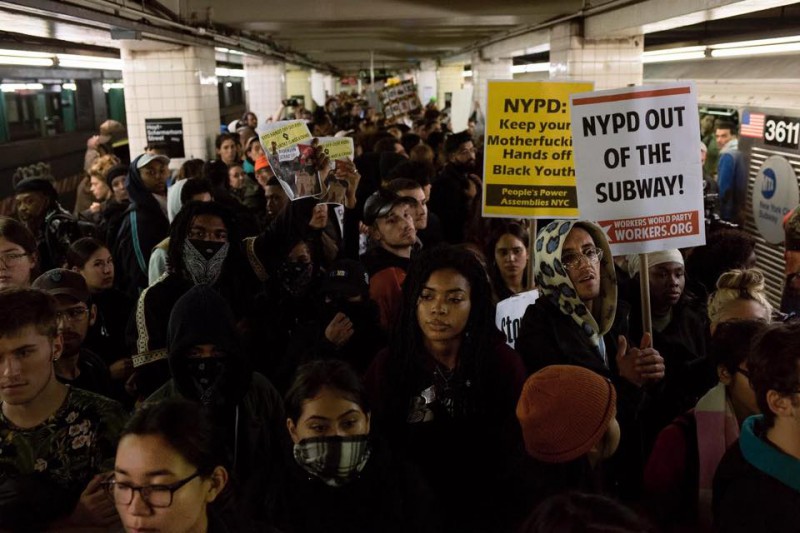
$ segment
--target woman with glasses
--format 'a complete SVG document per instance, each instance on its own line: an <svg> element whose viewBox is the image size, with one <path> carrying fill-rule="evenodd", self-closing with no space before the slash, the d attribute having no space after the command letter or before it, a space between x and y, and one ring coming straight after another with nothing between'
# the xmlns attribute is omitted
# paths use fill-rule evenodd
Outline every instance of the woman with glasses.
<svg viewBox="0 0 800 533"><path fill-rule="evenodd" d="M711 501L713 477L725 452L739 437L742 424L746 418L760 412L750 380L750 369L748 363L752 341L766 329L766 322L759 320L735 320L721 323L716 329L710 342L709 359L714 366L719 379L718 384L706 393L691 410L679 416L659 433L644 472L645 502L653 517L665 531L711 531Z"/></svg>
<svg viewBox="0 0 800 533"><path fill-rule="evenodd" d="M33 235L26 226L14 219L7 217L0 217L0 289L10 287L29 287L37 272L37 261L38 257L36 241Z"/></svg>
<svg viewBox="0 0 800 533"><path fill-rule="evenodd" d="M122 432L117 451L113 477L106 483L106 487L115 504L126 532L155 531L162 533L212 533L242 531L241 524L232 524L235 514L227 487L229 477L212 426L203 414L200 406L185 400L168 400L154 404L147 404L135 413Z"/></svg>
<svg viewBox="0 0 800 533"><path fill-rule="evenodd" d="M535 277L540 296L533 306L529 306L521 322L520 333L515 345L530 373L554 364L582 366L612 380L617 390L617 411L623 437L617 459L621 491L632 498L638 490L644 459L639 441L642 429L638 415L648 390L645 385L660 381L665 374L664 360L652 346L649 334L640 339L626 339L630 308L625 302L617 300L617 282L613 259L604 231L593 222L556 220L541 229L535 243Z"/></svg>

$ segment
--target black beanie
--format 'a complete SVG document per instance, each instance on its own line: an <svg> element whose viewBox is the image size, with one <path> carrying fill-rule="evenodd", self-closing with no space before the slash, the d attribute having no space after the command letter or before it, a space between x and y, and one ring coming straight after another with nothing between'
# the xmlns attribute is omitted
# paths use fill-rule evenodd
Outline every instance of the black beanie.
<svg viewBox="0 0 800 533"><path fill-rule="evenodd" d="M26 178L17 183L15 187L15 194L31 192L38 192L43 194L52 200L57 201L58 197L58 193L50 180L39 177L34 178Z"/></svg>
<svg viewBox="0 0 800 533"><path fill-rule="evenodd" d="M127 176L129 169L128 165L123 164L119 164L110 168L107 172L105 177L108 187L113 190L113 183L114 179L120 176Z"/></svg>

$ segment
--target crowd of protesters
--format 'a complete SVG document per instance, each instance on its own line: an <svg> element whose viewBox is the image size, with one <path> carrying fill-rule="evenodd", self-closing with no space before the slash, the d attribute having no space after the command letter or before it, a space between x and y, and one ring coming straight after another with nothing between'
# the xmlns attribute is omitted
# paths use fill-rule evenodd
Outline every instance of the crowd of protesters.
<svg viewBox="0 0 800 533"><path fill-rule="evenodd" d="M482 219L480 116L466 131L450 132L448 115L431 104L406 120L386 120L358 96L340 95L311 112L297 107L279 113L306 120L313 136L352 136L355 159L332 165L320 149L312 159L325 186L344 188L338 208L324 195L292 200L273 171L256 132L260 119L250 111L217 137L214 159L191 160L174 169L160 146L151 146L128 161L94 139L87 154L85 187L93 196L72 213L62 207L52 182L39 176L16 183L16 216L0 220L0 531L19 531L304 532L798 531L800 524L800 325L771 305L756 260L754 239L739 228L712 228L705 247L648 254L652 329L642 317L639 256L613 257L603 229L587 219L545 221L532 241L527 221ZM535 288L539 298L524 311L514 349L496 326L495 304ZM725 178L723 208L735 211L733 178ZM786 217L787 236L800 223L800 213ZM800 235L787 238L787 259L797 247Z"/></svg>

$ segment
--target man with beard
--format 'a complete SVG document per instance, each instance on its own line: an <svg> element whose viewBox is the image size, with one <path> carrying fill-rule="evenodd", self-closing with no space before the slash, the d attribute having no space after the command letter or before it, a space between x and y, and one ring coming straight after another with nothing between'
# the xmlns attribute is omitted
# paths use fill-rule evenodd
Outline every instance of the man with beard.
<svg viewBox="0 0 800 533"><path fill-rule="evenodd" d="M98 310L91 300L91 296L84 279L80 274L66 269L53 269L41 275L33 282L32 287L42 290L55 297L59 331L63 340L63 349L61 355L54 362L56 377L61 382L85 390L109 397L111 393L111 380L109 370L100 356L82 346L90 327L94 324ZM122 372L126 362L121 360Z"/></svg>
<svg viewBox="0 0 800 533"><path fill-rule="evenodd" d="M465 228L470 206L476 195L476 182L480 182L480 178L475 174L476 168L476 151L471 136L466 132L461 132L450 136L445 140L445 152L447 163L440 175L433 183L429 202L431 211L435 213L441 221L444 240L452 244L458 244L464 242Z"/></svg>
<svg viewBox="0 0 800 533"><path fill-rule="evenodd" d="M198 285L191 288L176 301L169 317L167 332L168 360L172 378L147 400L154 401L180 396L203 405L215 426L218 439L224 443L226 457L220 458L233 476L239 512L244 517L257 523L259 531L264 531L271 520L274 503L278 493L282 449L285 436L283 403L275 388L263 375L252 371L249 359L240 345L235 316L225 299L210 285Z"/></svg>
<svg viewBox="0 0 800 533"><path fill-rule="evenodd" d="M70 243L82 237L81 231L77 220L58 203L58 194L52 183L48 179L36 177L22 180L15 187L16 218L26 226L36 238L39 255L39 267L46 270L58 267L64 264L66 251L69 247Z"/></svg>
<svg viewBox="0 0 800 533"><path fill-rule="evenodd" d="M128 344L133 354L134 382L137 397L144 399L169 378L167 363L167 326L170 311L177 300L195 285L208 285L217 290L230 306L237 321L243 325L255 312L255 300L259 283L242 254L239 228L231 211L216 202L203 202L191 201L182 207L172 224L167 254L167 274L142 292L128 326Z"/></svg>
<svg viewBox="0 0 800 533"><path fill-rule="evenodd" d="M399 314L402 297L401 285L405 278L410 261L412 249L416 241L416 232L411 210L418 203L414 198L401 196L386 190L379 190L367 199L364 209L364 224L369 227L370 249L361 257L370 277L369 288L370 298L378 304L380 315L380 323L385 332L389 330Z"/></svg>
<svg viewBox="0 0 800 533"><path fill-rule="evenodd" d="M360 375L364 374L376 353L387 344L387 339L378 322L378 307L369 297L369 279L363 265L357 261L350 259L342 259L333 263L325 275L320 287L320 308L318 319L311 327L297 332L292 340L292 345L304 344L301 355L296 360L300 362L316 359L338 359L348 362Z"/></svg>

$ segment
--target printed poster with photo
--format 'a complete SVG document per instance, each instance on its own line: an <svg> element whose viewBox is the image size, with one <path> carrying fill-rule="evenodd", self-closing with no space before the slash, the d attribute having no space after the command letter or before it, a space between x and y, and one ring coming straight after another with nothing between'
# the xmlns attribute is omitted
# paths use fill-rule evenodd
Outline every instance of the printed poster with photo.
<svg viewBox="0 0 800 533"><path fill-rule="evenodd" d="M354 157L354 148L353 139L349 137L319 137L318 142L320 147L330 160L328 173L322 178L324 194L320 200L325 203L344 205L345 198L349 184L346 180L336 178L335 171L343 165L353 161Z"/></svg>
<svg viewBox="0 0 800 533"><path fill-rule="evenodd" d="M320 195L323 191L321 178L315 167L314 151L318 141L313 138L304 120L290 120L264 124L258 128L259 137L272 169L288 196L293 200L305 197Z"/></svg>

